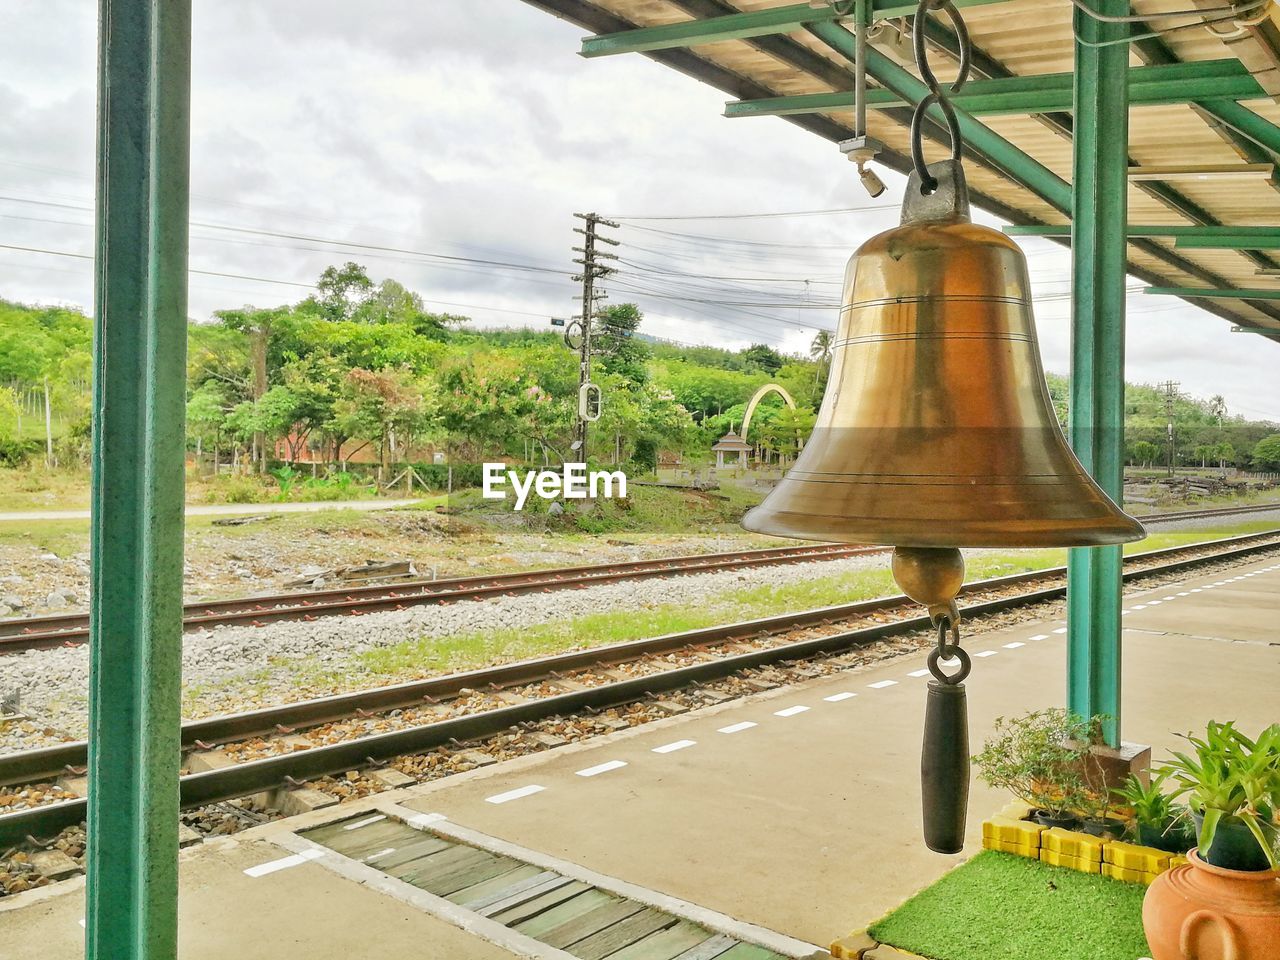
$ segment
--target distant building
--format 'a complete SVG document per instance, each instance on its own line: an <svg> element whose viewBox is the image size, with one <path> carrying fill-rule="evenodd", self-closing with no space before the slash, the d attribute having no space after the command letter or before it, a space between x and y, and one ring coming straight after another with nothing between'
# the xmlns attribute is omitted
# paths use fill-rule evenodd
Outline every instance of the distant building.
<svg viewBox="0 0 1280 960"><path fill-rule="evenodd" d="M723 468L730 462L739 466L746 465L746 455L751 452L752 446L748 443L732 429L723 436L711 448L716 455L716 468ZM734 454L732 462L726 460L726 454Z"/></svg>

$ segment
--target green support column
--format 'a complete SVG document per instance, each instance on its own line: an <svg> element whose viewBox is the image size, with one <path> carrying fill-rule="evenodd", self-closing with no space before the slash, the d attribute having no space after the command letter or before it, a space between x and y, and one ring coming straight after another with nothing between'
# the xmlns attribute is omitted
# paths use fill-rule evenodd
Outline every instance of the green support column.
<svg viewBox="0 0 1280 960"><path fill-rule="evenodd" d="M1127 192L1127 46L1122 44L1100 47L1087 45L1127 35L1127 24L1103 24L1078 9L1073 13L1077 40L1075 51L1075 116L1072 233L1073 273L1072 357L1069 433L1075 453L1100 486L1117 502L1122 502ZM1119 744L1121 660L1121 547L1072 548L1068 558L1068 708L1079 716L1107 715L1106 740L1115 747ZM1103 15L1128 15L1129 0L1096 0L1090 5Z"/></svg>
<svg viewBox="0 0 1280 960"><path fill-rule="evenodd" d="M100 0L97 200L92 475L88 837L86 955L91 960L170 960L176 956L177 849L181 647L190 61L190 0Z"/></svg>

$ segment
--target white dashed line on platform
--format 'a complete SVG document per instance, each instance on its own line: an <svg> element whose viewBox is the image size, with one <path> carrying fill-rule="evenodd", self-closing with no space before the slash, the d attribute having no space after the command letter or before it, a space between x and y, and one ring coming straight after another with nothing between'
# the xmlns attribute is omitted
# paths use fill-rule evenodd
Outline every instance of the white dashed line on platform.
<svg viewBox="0 0 1280 960"><path fill-rule="evenodd" d="M917 678L923 677L929 674L928 668L924 668L909 672L908 677Z"/></svg>
<svg viewBox="0 0 1280 960"><path fill-rule="evenodd" d="M1047 639L1049 639L1049 635L1045 634L1037 634L1030 637L1029 640L1034 641L1041 641Z"/></svg>
<svg viewBox="0 0 1280 960"><path fill-rule="evenodd" d="M1060 634L1058 635L1064 634L1068 632L1066 627L1060 627L1062 628L1057 628L1052 631L1055 634Z"/></svg>
<svg viewBox="0 0 1280 960"><path fill-rule="evenodd" d="M881 681L875 682L868 685L871 689L882 689L890 686L897 685L898 681L894 680L883 680Z"/></svg>
<svg viewBox="0 0 1280 960"><path fill-rule="evenodd" d="M424 813L412 817L405 821L407 825L416 828L422 828L430 824L446 820L448 819L444 814L438 813Z"/></svg>
<svg viewBox="0 0 1280 960"><path fill-rule="evenodd" d="M777 711L773 715L780 717L791 717L806 712L810 710L809 706L797 705Z"/></svg>
<svg viewBox="0 0 1280 960"><path fill-rule="evenodd" d="M612 760L582 770L576 771L576 775L582 777L593 777L608 772L628 766L626 761Z"/></svg>
<svg viewBox="0 0 1280 960"><path fill-rule="evenodd" d="M1008 649L1017 649L1025 646L1025 643L1018 641L1003 644L1003 648Z"/></svg>
<svg viewBox="0 0 1280 960"><path fill-rule="evenodd" d="M845 700L850 699L856 696L856 694L851 692L842 692L830 696L824 697L824 701L829 702L841 702Z"/></svg>
<svg viewBox="0 0 1280 960"><path fill-rule="evenodd" d="M743 721L719 729L718 732L724 734L732 734L743 731L757 726L756 722L747 721Z"/></svg>
<svg viewBox="0 0 1280 960"><path fill-rule="evenodd" d="M670 753L696 745L696 741L690 740L680 740L654 748L651 752L662 754Z"/></svg>
<svg viewBox="0 0 1280 960"><path fill-rule="evenodd" d="M538 785L529 785L524 787L519 788L495 795L486 798L486 802L493 804L501 804L533 795L545 790L545 787Z"/></svg>
<svg viewBox="0 0 1280 960"><path fill-rule="evenodd" d="M282 870L298 866L309 861L317 859L324 856L325 851L321 849L309 849L302 852L245 869L244 874L250 877L257 878Z"/></svg>
<svg viewBox="0 0 1280 960"><path fill-rule="evenodd" d="M355 822L343 827L344 831L349 831L358 829L386 819L386 815L382 814L378 814Z"/></svg>
<svg viewBox="0 0 1280 960"><path fill-rule="evenodd" d="M974 656L982 658L993 656L999 652L995 650L987 650L985 651L977 652Z"/></svg>

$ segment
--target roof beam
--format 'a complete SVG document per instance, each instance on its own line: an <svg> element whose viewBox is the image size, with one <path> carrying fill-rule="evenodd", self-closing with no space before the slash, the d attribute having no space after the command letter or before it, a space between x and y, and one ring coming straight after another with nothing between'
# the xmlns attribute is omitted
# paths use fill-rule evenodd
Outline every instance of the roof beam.
<svg viewBox="0 0 1280 960"><path fill-rule="evenodd" d="M1214 98L1245 99L1265 97L1265 92L1237 60L1223 60L1132 68L1128 71L1130 104L1137 105L1177 104ZM1073 110L1073 74L1066 72L1034 76L1023 76L971 81L960 92L949 96L952 104L975 116L992 115L1022 115ZM728 102L724 114L732 118L752 116L791 115L854 108L854 93L846 91ZM868 90L867 106L876 109L911 106L907 100L886 89Z"/></svg>
<svg viewBox="0 0 1280 960"><path fill-rule="evenodd" d="M1150 295L1174 296L1186 299L1196 299L1200 298L1213 299L1270 300L1280 300L1280 289L1237 289L1233 288L1213 289L1182 287L1153 287L1146 287L1143 292Z"/></svg>
<svg viewBox="0 0 1280 960"><path fill-rule="evenodd" d="M1280 237L1280 227L1272 226L1192 225L1130 225L1127 229L1127 237L1160 237L1164 238L1208 240L1221 237L1268 239ZM1012 236L1031 236L1055 238L1070 238L1072 229L1070 224L1058 225L1010 225L1003 228L1005 233Z"/></svg>
<svg viewBox="0 0 1280 960"><path fill-rule="evenodd" d="M1071 211L1071 189L1069 183L962 109L955 109L963 140L990 164L1064 213ZM917 103L929 92L925 83L872 46L867 52L867 73L881 86L910 103ZM808 27L812 33L835 50L852 60L855 56L855 42L852 33L837 24L828 22L812 24ZM927 113L936 120L943 120L940 108L935 104Z"/></svg>
<svg viewBox="0 0 1280 960"><path fill-rule="evenodd" d="M635 29L584 38L580 54L588 58L620 54L684 48L706 44L793 32L806 25L846 19L853 14L839 14L829 6L813 6L806 2L754 11ZM900 0L872 0L872 19L885 19L913 15L917 8L917 3L905 3ZM1007 0L952 0L957 7L978 6Z"/></svg>
<svg viewBox="0 0 1280 960"><path fill-rule="evenodd" d="M1280 250L1280 228L1268 236L1227 233L1205 237L1178 237L1175 242L1175 247L1181 249L1196 249L1207 250L1216 249L1239 250Z"/></svg>
<svg viewBox="0 0 1280 960"><path fill-rule="evenodd" d="M1229 99L1219 99L1205 100L1197 99L1197 105L1234 132L1268 151L1276 157L1280 157L1280 127L1262 117L1255 112Z"/></svg>
<svg viewBox="0 0 1280 960"><path fill-rule="evenodd" d="M1186 195L1165 182L1136 179L1131 181L1135 187L1193 223L1216 225L1220 220ZM1210 286L1223 286L1229 283L1225 278L1149 239L1130 240L1133 247ZM954 32L934 17L927 17L925 26L928 42L958 61L961 54L961 45ZM969 56L977 77L990 79L1009 78L1014 74L979 48L971 48ZM1225 137L1252 163L1271 159L1267 153L1253 143L1222 127L1220 123L1200 110L1201 115ZM1074 121L1072 113L1063 110L1035 115L1035 119L1070 142L1074 137ZM1140 40L1136 44L1147 65L1167 65L1181 63L1161 42ZM1241 255L1260 268L1272 268L1276 264L1265 254L1254 251L1241 251ZM1239 319L1215 302L1205 302L1201 309L1229 319ZM1257 308L1280 322L1280 312L1260 304ZM790 122L813 118L812 114L788 117ZM1131 272L1146 279L1142 270L1131 263ZM1159 46L1149 50L1141 48L1149 41ZM1025 222L1019 217L1005 217L1015 222Z"/></svg>
<svg viewBox="0 0 1280 960"><path fill-rule="evenodd" d="M684 48L643 52L648 57L713 86L739 99L766 96L775 93ZM599 34L618 34L641 28L626 20L588 0L524 0L530 4ZM834 88L842 86L823 69L821 73L813 68L814 54L806 48L804 60L797 58L795 49L784 49L782 44L799 46L788 36L763 34L747 42L785 63L811 74ZM1151 240L1136 239L1131 244L1163 262L1213 287L1230 282ZM795 115L785 119L828 140L839 141L851 135L848 127L823 115ZM1187 218L1211 220L1210 216L1164 183L1138 182L1138 188L1160 195L1161 199ZM673 0L680 7L695 17L709 19L740 14L723 0ZM971 188L974 200L996 214L1014 222L1035 222L1033 215ZM926 25L930 42L940 49L952 49L956 43L948 28L930 18ZM972 53L976 72L990 76L1011 76L1003 66L976 48ZM1201 308L1222 318L1239 323L1242 317L1224 302L1206 301ZM1071 122L1070 114L1056 113L1039 115L1069 137ZM906 171L910 162L891 150L880 157L889 167ZM1150 283L1160 283L1166 279L1134 263L1129 272ZM903 4L894 15L910 15L915 5ZM1148 58L1149 62L1170 62L1172 54ZM1260 266L1266 263L1262 254L1244 252L1244 256L1257 257ZM1012 179L1034 193L1036 189L1020 178ZM1262 150L1240 136L1239 141L1262 154ZM885 17L892 8L880 7L877 14ZM811 35L820 36L814 25L805 28ZM927 136L938 126L931 119ZM837 49L850 62L853 54ZM1268 312L1268 306L1259 303L1256 308ZM970 5L958 0L958 6Z"/></svg>

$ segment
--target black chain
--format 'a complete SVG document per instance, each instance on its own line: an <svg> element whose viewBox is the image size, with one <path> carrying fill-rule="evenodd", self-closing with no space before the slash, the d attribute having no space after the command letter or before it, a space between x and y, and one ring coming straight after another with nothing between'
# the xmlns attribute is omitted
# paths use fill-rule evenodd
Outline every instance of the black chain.
<svg viewBox="0 0 1280 960"><path fill-rule="evenodd" d="M945 118L951 143L951 160L959 162L962 154L962 142L957 116L947 94L959 92L970 74L971 46L967 29L952 0L920 0L913 21L913 45L916 64L922 79L929 89L929 93L916 105L911 121L910 146L913 164L924 194L931 194L937 189L938 180L928 173L923 151L922 138L922 126L927 110L934 104L938 105ZM944 11L950 19L955 32L960 53L959 72L947 91L939 83L928 62L925 24L929 13Z"/></svg>
<svg viewBox="0 0 1280 960"><path fill-rule="evenodd" d="M938 637L936 647L929 654L927 664L929 671L938 682L950 685L961 683L969 674L971 667L970 657L960 645L958 628L946 615L937 620ZM959 660L959 667L955 673L948 675L941 669L941 663Z"/></svg>

